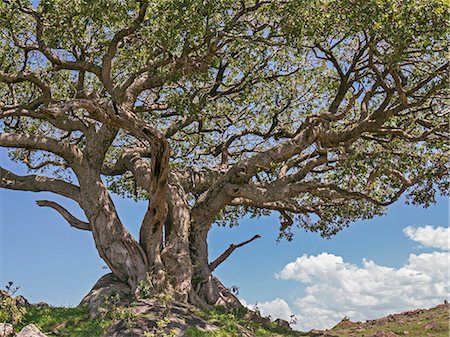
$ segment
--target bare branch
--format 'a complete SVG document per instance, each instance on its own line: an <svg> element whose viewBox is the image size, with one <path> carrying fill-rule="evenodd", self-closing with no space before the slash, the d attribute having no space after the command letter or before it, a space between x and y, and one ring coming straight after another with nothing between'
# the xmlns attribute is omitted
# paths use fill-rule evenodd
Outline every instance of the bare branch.
<svg viewBox="0 0 450 337"><path fill-rule="evenodd" d="M91 231L91 225L87 222L80 220L74 216L68 211L63 207L55 202L50 201L46 200L39 200L35 202L37 203L36 204L41 207L49 207L55 209L70 225L71 226L78 229L83 230Z"/></svg>
<svg viewBox="0 0 450 337"><path fill-rule="evenodd" d="M234 250L247 244L261 237L260 235L255 235L250 239L245 241L238 244L230 244L229 248L224 252L217 258L212 262L209 265L210 270L213 271L231 255L234 251Z"/></svg>

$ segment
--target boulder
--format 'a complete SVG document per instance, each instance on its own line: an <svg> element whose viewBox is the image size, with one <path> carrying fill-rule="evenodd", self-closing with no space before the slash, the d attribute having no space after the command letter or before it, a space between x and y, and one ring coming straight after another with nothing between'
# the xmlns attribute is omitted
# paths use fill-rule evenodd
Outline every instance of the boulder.
<svg viewBox="0 0 450 337"><path fill-rule="evenodd" d="M22 331L15 336L17 337L48 337L48 336L42 333L34 324L31 324L26 326L21 330Z"/></svg>
<svg viewBox="0 0 450 337"><path fill-rule="evenodd" d="M121 301L126 298L130 297L131 291L128 285L125 284L119 280L111 273L109 273L100 278L88 294L81 301L80 305L85 305L89 307L90 318L94 318L98 316L102 313L102 309L107 311L107 308L101 308L103 307L112 305L123 304ZM119 299L119 303L116 303L117 299Z"/></svg>
<svg viewBox="0 0 450 337"><path fill-rule="evenodd" d="M275 323L280 326L288 328L290 328L290 325L288 321L287 321L279 318L275 320Z"/></svg>
<svg viewBox="0 0 450 337"><path fill-rule="evenodd" d="M20 295L18 296L16 296L15 299L16 303L18 306L27 308L31 306L27 299L24 296Z"/></svg>
<svg viewBox="0 0 450 337"><path fill-rule="evenodd" d="M0 337L10 337L14 335L14 329L12 324L6 323L0 323Z"/></svg>
<svg viewBox="0 0 450 337"><path fill-rule="evenodd" d="M425 330L433 330L437 328L438 326L435 322L431 322L427 324L424 327Z"/></svg>
<svg viewBox="0 0 450 337"><path fill-rule="evenodd" d="M249 310L245 316L244 317L245 320L248 320L258 324L262 324L264 326L269 326L271 322L270 318L266 317L262 317L261 315L256 312Z"/></svg>

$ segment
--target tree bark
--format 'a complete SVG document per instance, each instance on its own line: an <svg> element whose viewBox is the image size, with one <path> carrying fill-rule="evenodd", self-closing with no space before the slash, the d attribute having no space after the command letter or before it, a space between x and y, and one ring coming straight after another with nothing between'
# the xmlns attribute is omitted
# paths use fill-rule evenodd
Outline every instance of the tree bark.
<svg viewBox="0 0 450 337"><path fill-rule="evenodd" d="M169 215L166 222L165 231L165 245L161 255L167 273L171 278L170 280L173 286L177 299L181 301L186 302L192 289L192 285L193 265L190 258L189 245L190 213L186 198L186 194L179 183L171 183L169 186L168 203L169 207Z"/></svg>
<svg viewBox="0 0 450 337"><path fill-rule="evenodd" d="M106 263L116 277L123 282L129 285L133 292L137 291L140 281L146 280L148 263L144 251L138 243L125 228L121 222L111 199L106 188L101 181L100 176L84 176L80 183L81 196L80 205L83 209L90 224L95 244L100 256Z"/></svg>

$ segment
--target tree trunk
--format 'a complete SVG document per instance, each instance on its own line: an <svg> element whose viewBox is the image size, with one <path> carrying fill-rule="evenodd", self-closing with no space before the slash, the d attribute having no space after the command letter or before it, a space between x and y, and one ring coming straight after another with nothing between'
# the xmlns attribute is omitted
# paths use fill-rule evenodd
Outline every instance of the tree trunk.
<svg viewBox="0 0 450 337"><path fill-rule="evenodd" d="M140 281L145 280L148 267L146 256L142 248L125 228L119 218L116 210L106 188L100 180L100 176L96 177L90 177L84 176L80 187L82 196L80 205L83 209L91 225L91 229L96 247L101 257L106 263L116 277L128 285L134 293L137 289Z"/></svg>
<svg viewBox="0 0 450 337"><path fill-rule="evenodd" d="M207 236L211 226L195 222L191 218L191 213L187 201L187 196L182 187L177 181L171 181L168 187L168 213L164 225L164 234L157 232L146 239L151 239L151 244L146 244L146 249L152 247L153 251L146 251L129 233L122 224L106 188L99 177L90 177L84 176L80 187L82 195L82 206L90 223L93 236L99 254L109 267L116 278L129 286L132 293L138 294L141 281L148 282L152 285L155 293L170 292L174 294L174 300L181 302L189 302L197 306L206 307L213 305L220 305L230 308L241 306L237 298L213 276L209 266ZM148 256L155 257L152 263L148 263ZM151 212L147 212L146 216L151 216ZM155 284L155 280L164 282Z"/></svg>
<svg viewBox="0 0 450 337"><path fill-rule="evenodd" d="M161 255L163 260L164 266L167 273L171 278L171 282L173 286L177 300L186 302L192 289L192 285L191 281L193 273L193 268L189 252L189 237L190 215L185 193L180 184L170 184L168 197L169 215L166 221L165 232L165 245Z"/></svg>
<svg viewBox="0 0 450 337"><path fill-rule="evenodd" d="M227 309L242 307L242 305L239 301L217 278L212 275L212 272L209 266L208 255L208 248L207 237L210 227L211 226L195 226L195 223L191 232L190 241L191 258L194 266L194 272L192 280L193 286L193 291L190 298L191 303L195 305L202 306L219 305L224 307Z"/></svg>

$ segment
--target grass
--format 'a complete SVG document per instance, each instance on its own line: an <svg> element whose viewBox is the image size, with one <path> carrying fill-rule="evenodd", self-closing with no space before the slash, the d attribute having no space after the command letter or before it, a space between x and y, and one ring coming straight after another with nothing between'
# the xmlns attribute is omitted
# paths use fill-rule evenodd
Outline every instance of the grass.
<svg viewBox="0 0 450 337"><path fill-rule="evenodd" d="M364 323L354 323L350 326L344 327L337 326L331 330L333 337L345 337L349 336L362 337L370 337L378 331L391 332L395 333L400 336L417 337L448 337L450 332L449 319L449 305L441 305L427 310L421 310L407 314L403 314L393 315L387 318L371 321ZM356 331L362 327L365 331Z"/></svg>
<svg viewBox="0 0 450 337"><path fill-rule="evenodd" d="M417 337L449 337L449 305L441 305L428 310L421 310L406 314L395 315L382 319L360 323L350 323L346 325L339 325L328 331L322 336L337 337L368 337L373 335L378 331L393 332L400 336ZM113 322L113 319L125 319L129 317L120 314L89 320L87 308L83 307L69 308L43 306L41 307L30 307L17 327L18 331L28 324L35 324L39 329L50 337L64 336L73 337L102 337ZM245 314L243 310L230 313L225 312L222 308L218 307L210 311L198 311L198 316L220 328L213 331L204 331L194 326L187 329L187 337L236 337L243 336L246 331L257 337L319 337L320 334L309 335L311 334L290 330L273 323L267 326L251 322L244 319Z"/></svg>
<svg viewBox="0 0 450 337"><path fill-rule="evenodd" d="M92 337L102 337L112 323L110 319L101 318L95 319L88 319L88 310L84 307L67 308L55 307L46 307L32 307L27 310L27 312L20 323L17 327L19 331L23 327L29 324L34 324L43 332L49 336ZM58 331L58 335L54 333Z"/></svg>
<svg viewBox="0 0 450 337"><path fill-rule="evenodd" d="M189 327L186 334L190 337L237 337L242 336L242 330L247 330L256 336L260 337L290 337L307 336L306 334L302 334L280 326L275 323L272 323L267 326L262 326L261 324L250 322L244 319L245 312L244 310L240 310L230 313L225 312L220 306L210 311L202 311L198 312L198 316L222 328L214 331L205 331L195 327Z"/></svg>

